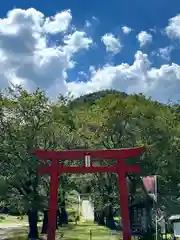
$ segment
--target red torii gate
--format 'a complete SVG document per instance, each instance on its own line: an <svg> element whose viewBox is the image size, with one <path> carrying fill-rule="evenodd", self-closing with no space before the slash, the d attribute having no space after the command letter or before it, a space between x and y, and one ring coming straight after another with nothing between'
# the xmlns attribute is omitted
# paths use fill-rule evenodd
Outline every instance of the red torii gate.
<svg viewBox="0 0 180 240"><path fill-rule="evenodd" d="M39 174L48 174L51 176L50 187L50 197L48 217L48 240L55 240L56 230L56 214L58 202L58 193L59 175L65 173L101 173L105 172L114 173L118 174L120 197L121 215L122 219L123 235L123 240L131 240L130 221L129 217L128 200L128 189L126 183L126 173L131 172L139 172L140 170L139 165L126 165L125 160L126 158L137 157L143 152L145 151L145 147L140 147L136 148L113 149L107 150L64 150L60 151L50 150L45 150L37 149L32 152L42 161L47 164L39 169ZM117 164L112 166L93 166L91 158L98 159L118 159ZM83 159L85 158L85 164L82 166L63 166L59 161L74 159L74 160ZM51 165L48 165L47 160L51 160L52 161Z"/></svg>

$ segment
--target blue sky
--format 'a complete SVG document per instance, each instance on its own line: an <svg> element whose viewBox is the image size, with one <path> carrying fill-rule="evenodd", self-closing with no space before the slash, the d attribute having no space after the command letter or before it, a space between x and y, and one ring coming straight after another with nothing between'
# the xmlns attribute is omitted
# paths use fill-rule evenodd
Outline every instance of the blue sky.
<svg viewBox="0 0 180 240"><path fill-rule="evenodd" d="M0 10L0 64L1 88L7 87L10 82L21 84L31 92L38 86L45 90L50 97L54 98L59 93L66 94L70 92L75 96L103 89L112 88L129 93L140 92L157 100L166 102L170 99L177 102L180 98L180 1L176 0L153 0L149 1L145 0L113 0L97 1L93 0L89 1L78 0L60 1L27 1L18 0L14 1L4 1ZM56 31L52 28L56 23ZM125 26L127 31L123 30ZM7 15L10 10L11 14ZM56 15L59 19L57 22ZM51 17L49 21L47 17Z"/></svg>

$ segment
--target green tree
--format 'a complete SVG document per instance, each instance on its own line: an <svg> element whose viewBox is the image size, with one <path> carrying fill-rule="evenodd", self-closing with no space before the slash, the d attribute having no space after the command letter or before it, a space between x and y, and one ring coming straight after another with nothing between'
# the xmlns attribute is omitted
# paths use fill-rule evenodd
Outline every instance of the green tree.
<svg viewBox="0 0 180 240"><path fill-rule="evenodd" d="M7 202L8 205L16 199L17 203L21 203L23 211L28 212L30 220L35 219L33 224L29 224L32 228L29 235L31 237L38 237L37 226L37 212L44 205L42 191L43 183L39 181L39 177L37 174L37 169L39 165L39 162L31 152L31 150L36 148L49 149L47 148L56 149L70 148L70 143L73 139L70 129L63 118L63 110L60 115L60 107L62 111L63 106L59 107L57 112L56 105L51 103L43 92L37 89L35 93L30 94L20 87L16 87L15 89L9 88L6 95L1 95L0 108L0 116L1 148L0 152L1 160L1 174L7 183L9 191Z"/></svg>
<svg viewBox="0 0 180 240"><path fill-rule="evenodd" d="M139 146L145 145L148 149L147 153L143 155L140 159L128 159L127 162L132 163L131 161L140 162L142 170L141 175L159 175L159 185L160 201L161 204L166 205L163 196L167 196L167 194L173 198L178 196L178 188L175 182L179 182L179 176L178 172L179 166L179 148L178 144L179 134L179 124L177 120L177 113L172 106L164 105L146 98L142 95L133 95L127 96L120 93L107 93L105 96L95 99L89 103L81 104L79 108L76 105L75 114L77 119L78 133L90 148L115 148ZM102 188L100 185L106 182L107 176L104 175L100 177L95 176L94 181L98 183L98 185L95 194L98 200L106 198L105 202L112 201L111 197L108 201L109 189L112 189L113 198L116 202L116 206L119 204L117 195L118 191L110 186ZM141 179L133 174L128 175L129 180L131 200L133 201L135 196L145 194L146 198L149 198L143 186ZM177 149L174 155L173 153L173 149ZM112 181L113 177L108 176ZM96 186L93 181L92 186ZM103 194L102 198L98 197ZM103 192L98 189L103 189ZM115 186L118 184L112 184ZM164 188L164 183L166 187Z"/></svg>

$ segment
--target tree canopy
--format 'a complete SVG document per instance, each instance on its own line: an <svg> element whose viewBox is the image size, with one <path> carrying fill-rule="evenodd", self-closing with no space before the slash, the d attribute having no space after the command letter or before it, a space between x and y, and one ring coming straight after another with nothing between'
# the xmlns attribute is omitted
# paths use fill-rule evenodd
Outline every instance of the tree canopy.
<svg viewBox="0 0 180 240"><path fill-rule="evenodd" d="M45 176L40 178L37 174L37 170L39 163L30 150L34 148L51 149L57 150L64 149L105 149L140 146L147 146L148 151L137 159L128 159L128 163L137 162L141 164L141 176L152 175L158 175L158 193L159 201L169 214L178 211L179 207L179 203L177 199L180 197L179 191L180 175L180 116L179 105L165 105L146 98L142 95L129 95L115 91L103 91L83 96L77 99L66 98L60 95L58 102L51 102L48 98L45 93L38 89L33 93L29 93L21 87L14 88L9 88L5 93L1 93L0 104L0 160L0 195L1 205L5 205L14 209L14 205L19 206L15 211L24 212L35 206L42 210L47 205L47 201L49 178ZM60 187L64 191L59 194L60 203L65 194L73 190L82 193L89 193L96 206L97 210L103 207L107 211L112 206L115 213L119 207L119 201L117 179L116 174L95 174L80 178L74 178L74 176L65 175L61 176ZM129 189L132 200L144 194L143 188L140 176L129 174L128 179ZM74 164L72 160L66 164ZM103 160L103 164L111 164Z"/></svg>

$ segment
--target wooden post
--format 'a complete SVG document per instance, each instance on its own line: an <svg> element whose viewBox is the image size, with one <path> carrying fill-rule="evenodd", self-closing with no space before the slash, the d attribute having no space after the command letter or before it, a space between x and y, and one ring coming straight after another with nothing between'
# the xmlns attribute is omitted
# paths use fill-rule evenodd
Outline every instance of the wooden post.
<svg viewBox="0 0 180 240"><path fill-rule="evenodd" d="M92 240L92 230L90 228L90 240Z"/></svg>
<svg viewBox="0 0 180 240"><path fill-rule="evenodd" d="M56 228L57 212L58 200L58 196L59 174L58 167L59 169L59 164L58 159L53 159L52 162L51 166L51 170L50 191L49 208L48 215L48 231L47 240L55 240L56 236Z"/></svg>
<svg viewBox="0 0 180 240"><path fill-rule="evenodd" d="M128 190L126 182L126 170L125 166L124 159L120 159L118 162L118 177L119 183L120 201L120 209L121 209L120 213L122 220L123 238L123 240L131 240L130 222L129 216L128 199Z"/></svg>

